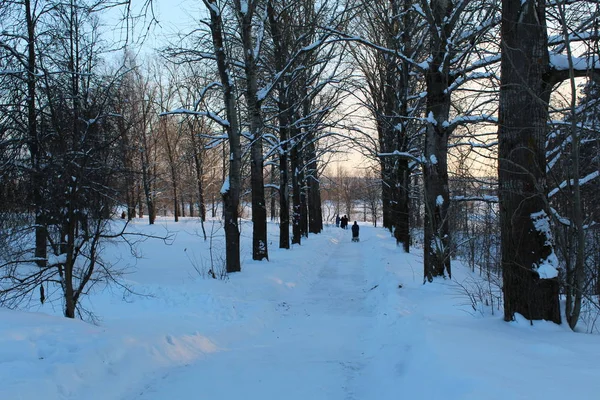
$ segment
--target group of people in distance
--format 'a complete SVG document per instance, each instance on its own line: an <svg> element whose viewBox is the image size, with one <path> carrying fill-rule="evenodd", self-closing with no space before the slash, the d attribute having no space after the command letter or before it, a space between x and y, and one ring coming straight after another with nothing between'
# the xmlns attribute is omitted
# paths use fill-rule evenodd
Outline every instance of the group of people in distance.
<svg viewBox="0 0 600 400"><path fill-rule="evenodd" d="M340 215L336 215L336 227L340 227L343 229L347 229L348 225L349 219L346 215L343 215L340 219ZM359 227L356 220L351 228L352 232L352 241L359 241L358 236L359 238Z"/></svg>
<svg viewBox="0 0 600 400"><path fill-rule="evenodd" d="M343 229L347 229L349 218L345 215L343 215L340 219L340 216L338 214L336 217L336 227L340 227Z"/></svg>

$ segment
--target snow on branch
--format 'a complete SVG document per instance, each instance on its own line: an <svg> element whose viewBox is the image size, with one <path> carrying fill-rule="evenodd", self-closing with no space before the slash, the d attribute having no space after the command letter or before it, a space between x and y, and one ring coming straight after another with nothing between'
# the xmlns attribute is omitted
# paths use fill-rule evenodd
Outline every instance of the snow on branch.
<svg viewBox="0 0 600 400"><path fill-rule="evenodd" d="M423 71L429 67L429 62L425 61L420 63L398 51L376 44L360 36L354 36L338 30L327 27L322 28L338 37L330 42L336 41L341 42L355 42L366 46L385 54L389 54L395 56L404 61Z"/></svg>
<svg viewBox="0 0 600 400"><path fill-rule="evenodd" d="M294 66L297 60L303 55L310 52L318 49L322 46L329 43L328 40L328 34L315 40L311 43L301 48L291 56L284 68L280 71L275 74L273 80L266 85L257 92L257 100L260 102L264 100L278 84L281 78L287 74L292 66Z"/></svg>
<svg viewBox="0 0 600 400"><path fill-rule="evenodd" d="M481 35L484 32L497 25L501 23L501 18L499 14L491 18L490 18L478 25L477 24L477 28L463 31L457 30L456 33L457 34L455 38L453 38L453 42L473 41L477 37Z"/></svg>
<svg viewBox="0 0 600 400"><path fill-rule="evenodd" d="M589 58L571 57L573 69L577 71L586 71L590 69L600 69L600 61L595 57L590 60ZM564 71L569 70L569 58L567 55L554 53L550 53L550 58L549 62L551 67L552 68L558 71Z"/></svg>
<svg viewBox="0 0 600 400"><path fill-rule="evenodd" d="M443 127L452 130L459 126L469 124L487 122L494 123L498 122L497 118L491 115L487 114L481 114L483 115L469 116L463 116L457 117L450 121L446 121L443 123Z"/></svg>
<svg viewBox="0 0 600 400"><path fill-rule="evenodd" d="M453 143L448 146L450 148L454 148L466 146L472 148L472 149L477 148L482 148L487 149L496 147L499 143L496 141L491 142L487 143L483 143L468 141L466 142L461 142Z"/></svg>
<svg viewBox="0 0 600 400"><path fill-rule="evenodd" d="M592 31L587 32L575 32L569 35L568 36L568 42L572 43L573 42L588 40L597 38L597 33ZM563 45L566 43L564 35L560 34L561 35L553 35L548 38L548 44L551 46L559 45Z"/></svg>
<svg viewBox="0 0 600 400"><path fill-rule="evenodd" d="M489 203L498 203L499 201L498 196L486 195L482 195L484 196L455 196L450 199L452 201L457 202L462 201L477 201Z"/></svg>
<svg viewBox="0 0 600 400"><path fill-rule="evenodd" d="M489 72L478 72L468 75L462 75L457 78L444 92L446 93L450 93L456 89L463 84L467 82L479 79L492 78L497 77L495 73Z"/></svg>
<svg viewBox="0 0 600 400"><path fill-rule="evenodd" d="M571 221L567 218L564 217L559 214L557 210L551 207L550 206L550 211L556 221L565 226L571 226Z"/></svg>
<svg viewBox="0 0 600 400"><path fill-rule="evenodd" d="M9 70L0 70L0 75L14 75L18 76L27 74L29 72L26 70L13 70L7 69Z"/></svg>
<svg viewBox="0 0 600 400"><path fill-rule="evenodd" d="M189 115L207 117L214 121L220 125L225 127L229 126L229 122L216 114L212 112L208 111L207 112L201 111L195 111L183 108L180 108L167 112L160 113L159 116L178 115L182 114Z"/></svg>
<svg viewBox="0 0 600 400"><path fill-rule="evenodd" d="M222 87L222 84L219 82L212 82L203 88L201 94L200 92L200 97L194 104L194 109L197 109L202 102L207 92L211 89L215 87Z"/></svg>
<svg viewBox="0 0 600 400"><path fill-rule="evenodd" d="M500 54L495 54L485 57L481 58L475 61L467 67L463 68L463 72L465 73L473 71L477 69L492 65L500 62L501 56Z"/></svg>
<svg viewBox="0 0 600 400"><path fill-rule="evenodd" d="M240 0L239 8L240 12L241 13L245 15L247 14L249 9L247 0Z"/></svg>
<svg viewBox="0 0 600 400"><path fill-rule="evenodd" d="M384 157L393 157L402 159L406 159L419 163L421 163L422 160L407 152L401 152L397 150L394 151L390 153L377 153L377 157L383 158Z"/></svg>
<svg viewBox="0 0 600 400"><path fill-rule="evenodd" d="M216 3L207 1L204 1L204 3L207 7L211 9L211 10L216 16L220 16L221 15L221 11L218 7Z"/></svg>
<svg viewBox="0 0 600 400"><path fill-rule="evenodd" d="M574 184L574 179L569 179L571 180L566 180L562 182L559 186L555 188L548 193L548 198L550 198L557 194L560 190L564 189L568 184L569 186ZM582 186L592 180L600 176L600 171L595 171L591 173L580 179L579 180L579 185Z"/></svg>

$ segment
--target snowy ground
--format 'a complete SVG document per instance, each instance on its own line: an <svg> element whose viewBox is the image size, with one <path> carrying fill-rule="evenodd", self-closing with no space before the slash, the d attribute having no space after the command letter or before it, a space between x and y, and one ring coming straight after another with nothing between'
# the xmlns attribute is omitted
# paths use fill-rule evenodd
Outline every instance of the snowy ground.
<svg viewBox="0 0 600 400"><path fill-rule="evenodd" d="M119 290L103 290L90 296L86 303L100 319L98 325L59 318L60 304L32 312L0 311L0 399L212 399L340 399L597 399L600 392L600 336L571 333L566 327L538 321L533 327L526 320L504 323L499 315L474 313L454 281L463 282L470 273L458 263L454 263L454 279L423 285L420 254L403 254L386 231L363 224L360 243L350 243L350 232L331 227L287 251L277 249L276 226L271 226L270 262L253 262L250 258L249 226L243 229L243 271L224 281L200 278L193 264L201 271L208 269L201 260L208 256L208 245L197 236L199 226L190 219L177 224L163 221L151 228L141 221L134 227L146 233L177 233L171 246L152 239L138 245L143 258L134 263L124 248L108 248L113 259L133 266L126 282L141 296L125 295Z"/></svg>

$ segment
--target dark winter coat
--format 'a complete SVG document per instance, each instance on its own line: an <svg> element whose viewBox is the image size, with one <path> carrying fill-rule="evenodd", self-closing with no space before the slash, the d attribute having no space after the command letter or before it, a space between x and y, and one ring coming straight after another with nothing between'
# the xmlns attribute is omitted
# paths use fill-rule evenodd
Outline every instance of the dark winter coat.
<svg viewBox="0 0 600 400"><path fill-rule="evenodd" d="M359 227L356 222L355 222L351 229L352 229L352 236L354 237L358 237L359 235Z"/></svg>
<svg viewBox="0 0 600 400"><path fill-rule="evenodd" d="M344 216L342 217L341 218L341 222L340 226L342 229L346 229L346 228L348 224L348 218Z"/></svg>

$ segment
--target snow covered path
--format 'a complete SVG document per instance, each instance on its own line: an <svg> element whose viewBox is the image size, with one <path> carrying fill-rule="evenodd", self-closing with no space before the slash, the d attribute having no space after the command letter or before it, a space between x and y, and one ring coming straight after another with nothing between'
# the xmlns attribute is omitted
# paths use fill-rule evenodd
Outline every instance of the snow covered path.
<svg viewBox="0 0 600 400"><path fill-rule="evenodd" d="M222 351L213 353L191 365L169 372L159 380L146 386L135 399L184 398L187 393L197 391L199 398L214 399L231 399L243 396L258 399L365 399L364 388L376 383L364 381L372 377L362 374L370 360L366 358L374 341L378 341L373 303L367 300L371 292L366 272L370 267L362 260L370 254L368 243L375 230L363 229L363 242L358 244L349 242L350 232L339 229L330 231L327 246L331 247L322 261L313 267L314 276L306 288L298 288L291 298L273 305L274 314L257 331L256 326L238 327L235 332L220 332L218 337L212 339Z"/></svg>
<svg viewBox="0 0 600 400"><path fill-rule="evenodd" d="M271 262L246 261L244 273L232 275L230 292L236 312L234 318L204 327L164 328L172 332L167 338L193 334L204 338L210 345L208 351L184 365L159 369L157 373L143 377L119 399L126 400L201 399L304 400L396 400L400 398L415 400L475 400L587 398L600 389L600 385L594 377L600 370L594 361L600 354L600 343L598 335L576 335L577 341L572 343L574 336L566 327L538 321L533 329L527 320L507 325L498 310L493 318L477 318L454 282L468 278L469 272L455 262L455 280L437 280L432 284L422 285L422 260L418 254L404 254L385 230L366 225L361 227L361 243L351 243L349 231L330 228L290 250L271 249ZM569 385L561 384L556 373L548 369L548 365L581 366L576 374L570 374ZM200 317L194 324L205 322ZM580 359L585 352L590 358Z"/></svg>
<svg viewBox="0 0 600 400"><path fill-rule="evenodd" d="M519 317L514 323L505 323L497 307L484 307L476 312L460 284L475 292L480 278L457 261L453 261L453 280L441 279L422 285L422 259L418 248L405 255L385 230L361 224L361 243L350 242L351 231L330 227L289 250L276 249L277 228L270 224L270 262L249 261L250 239L249 221L242 225L243 271L224 280L205 279L197 274L212 264L205 262L209 244L219 251L219 234L206 243L198 236L199 226L193 218L176 223L164 220L150 227L143 220L131 227L150 234L175 233L177 238L169 246L158 240L139 243L140 259L132 259L128 247L110 246L110 259L132 265L125 282L140 296L100 287L85 299L85 306L101 318L98 325L63 319L60 299L31 309L39 313L0 309L0 395L0 399L93 400L231 400L241 398L252 400L415 400L596 399L600 390L600 335L575 334L566 327L538 320L533 325Z"/></svg>

